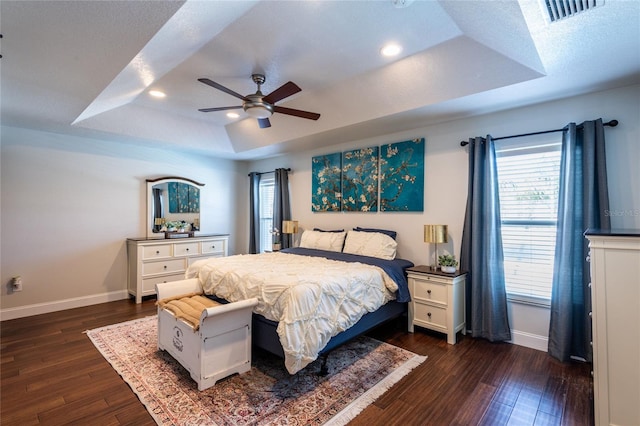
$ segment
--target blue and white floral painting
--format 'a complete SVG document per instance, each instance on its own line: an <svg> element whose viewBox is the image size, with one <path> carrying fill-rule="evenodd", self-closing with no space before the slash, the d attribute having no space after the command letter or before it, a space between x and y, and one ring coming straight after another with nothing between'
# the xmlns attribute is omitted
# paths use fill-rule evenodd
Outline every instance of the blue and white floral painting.
<svg viewBox="0 0 640 426"><path fill-rule="evenodd" d="M168 185L169 213L199 213L199 197L200 189L194 186L185 183L177 182L170 182Z"/></svg>
<svg viewBox="0 0 640 426"><path fill-rule="evenodd" d="M327 212L340 211L341 205L341 196L342 192L341 185L341 164L342 154L340 152L331 154L312 157L312 212Z"/></svg>
<svg viewBox="0 0 640 426"><path fill-rule="evenodd" d="M399 211L420 212L424 211L424 148L425 142L424 138L420 138L401 142L382 145L380 155L380 211Z"/></svg>
<svg viewBox="0 0 640 426"><path fill-rule="evenodd" d="M342 210L346 211L377 212L378 194L378 159L379 147L366 148L349 151L343 153L342 167Z"/></svg>

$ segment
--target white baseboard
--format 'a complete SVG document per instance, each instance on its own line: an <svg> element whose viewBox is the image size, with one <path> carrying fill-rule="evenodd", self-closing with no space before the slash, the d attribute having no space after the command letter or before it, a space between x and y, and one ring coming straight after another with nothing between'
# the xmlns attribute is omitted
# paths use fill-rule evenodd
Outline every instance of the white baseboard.
<svg viewBox="0 0 640 426"><path fill-rule="evenodd" d="M129 297L128 290L120 290L118 291L68 299L51 302L28 305L14 308L9 308L0 310L0 321L15 319L42 314L64 310L81 307L108 302L125 299Z"/></svg>
<svg viewBox="0 0 640 426"><path fill-rule="evenodd" d="M515 330L511 330L512 340L508 342L510 343L546 352L548 351L548 336L542 336Z"/></svg>

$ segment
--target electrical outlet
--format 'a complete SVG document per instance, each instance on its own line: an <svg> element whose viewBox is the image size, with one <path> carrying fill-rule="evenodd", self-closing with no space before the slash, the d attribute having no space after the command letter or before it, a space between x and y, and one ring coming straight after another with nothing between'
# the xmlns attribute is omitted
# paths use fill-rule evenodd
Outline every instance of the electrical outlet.
<svg viewBox="0 0 640 426"><path fill-rule="evenodd" d="M22 278L19 276L17 276L12 278L12 283L13 291L16 292L22 291L23 287L23 285Z"/></svg>

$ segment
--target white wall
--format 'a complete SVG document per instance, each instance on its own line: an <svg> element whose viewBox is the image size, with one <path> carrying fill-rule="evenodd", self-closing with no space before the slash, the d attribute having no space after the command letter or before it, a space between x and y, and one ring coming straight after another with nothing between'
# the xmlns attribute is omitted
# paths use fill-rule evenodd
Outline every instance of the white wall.
<svg viewBox="0 0 640 426"><path fill-rule="evenodd" d="M290 175L291 198L293 219L299 221L301 228L350 228L354 226L370 226L398 231L398 256L408 259L417 264L432 264L434 248L423 242L423 225L441 223L449 225L450 242L439 246L439 251L448 251L459 257L467 187L467 154L465 148L460 147L459 142L470 137L490 134L495 137L561 128L571 121L577 123L602 117L606 121L616 118L621 123L615 128L606 127L607 158L612 226L620 228L640 228L640 144L637 136L640 132L640 86L636 85L502 112L456 120L426 127L333 146L326 148L253 162L249 168L253 171L267 171L279 167L290 167L294 171ZM311 160L313 156L400 141L425 136L425 211L420 213L312 213L311 208ZM549 319L549 312L547 308L510 303L509 310L515 343L546 350Z"/></svg>
<svg viewBox="0 0 640 426"><path fill-rule="evenodd" d="M209 158L158 149L142 148L115 142L69 136L3 126L2 131L1 164L1 281L3 285L0 293L3 318L20 316L101 302L126 297L126 238L146 236L146 179L164 176L181 176L204 183L201 200L203 233L230 233L230 253L235 253L236 241L246 240L246 209L237 210L236 198L247 198L247 163ZM24 283L22 292L10 292L10 278L20 274Z"/></svg>

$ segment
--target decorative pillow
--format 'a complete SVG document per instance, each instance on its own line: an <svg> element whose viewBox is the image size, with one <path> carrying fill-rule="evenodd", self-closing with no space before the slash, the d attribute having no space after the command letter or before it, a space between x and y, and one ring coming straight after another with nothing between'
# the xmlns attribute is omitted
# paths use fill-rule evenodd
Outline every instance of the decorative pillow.
<svg viewBox="0 0 640 426"><path fill-rule="evenodd" d="M346 234L346 232L326 232L305 230L302 235L300 245L300 247L330 251L341 252L343 247Z"/></svg>
<svg viewBox="0 0 640 426"><path fill-rule="evenodd" d="M360 232L376 232L384 234L389 236L395 240L397 235L398 234L394 231L381 229L371 228L365 228L357 227L353 230Z"/></svg>
<svg viewBox="0 0 640 426"><path fill-rule="evenodd" d="M324 230L319 228L315 228L312 230L320 232L335 232L333 233L340 232L344 232L344 229L334 230Z"/></svg>
<svg viewBox="0 0 640 426"><path fill-rule="evenodd" d="M394 259L396 255L397 243L394 239L384 233L376 232L371 232L349 231L347 235L343 250L344 253L354 254L390 260Z"/></svg>

